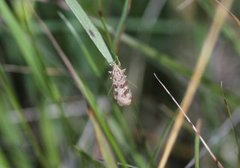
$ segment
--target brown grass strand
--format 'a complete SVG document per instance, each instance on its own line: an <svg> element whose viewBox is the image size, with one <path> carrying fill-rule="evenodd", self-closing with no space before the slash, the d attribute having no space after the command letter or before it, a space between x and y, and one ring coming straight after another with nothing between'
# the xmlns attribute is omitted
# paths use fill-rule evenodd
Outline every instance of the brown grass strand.
<svg viewBox="0 0 240 168"><path fill-rule="evenodd" d="M222 7L230 16L234 19L238 26L240 26L240 20L227 8L218 0L214 0L217 1L215 2L219 4L218 5Z"/></svg>
<svg viewBox="0 0 240 168"><path fill-rule="evenodd" d="M48 28L38 15L39 14L35 13L35 16L38 21L43 29L44 33L45 33L52 44L56 50L63 62L72 78L73 78L77 85L76 86L82 91L81 87L78 87L82 85L82 83L79 78L77 73L70 62L68 58L62 49L57 42L52 34L49 30Z"/></svg>
<svg viewBox="0 0 240 168"><path fill-rule="evenodd" d="M227 15L227 13L221 8L223 7L218 7L211 26L203 45L201 52L192 76L190 81L186 92L182 102L181 104L182 110L186 113L187 113L190 106L193 98L198 87L202 76L209 60L218 37L221 28ZM166 146L164 150L162 158L160 159L159 168L163 168L165 167L170 154L177 137L184 120L184 115L180 110L177 117L173 127L170 133L169 138L166 144ZM232 0L224 0L222 3L227 9L231 6L232 2Z"/></svg>
<svg viewBox="0 0 240 168"><path fill-rule="evenodd" d="M223 168L222 164L220 163L209 147L206 142L202 137L200 134L199 128L196 128L190 119L187 115L183 110L179 104L172 95L166 87L157 76L155 73L154 75L158 81L169 95L172 99L176 105L177 105L180 110L180 111L192 127L194 131L201 141L205 147L206 149L209 153L213 159L215 163L216 163L219 168Z"/></svg>
<svg viewBox="0 0 240 168"><path fill-rule="evenodd" d="M2 66L5 72L12 73L27 74L33 73L32 72L32 71L30 67L21 65L7 64L3 64ZM47 75L52 76L59 76L66 75L65 73L64 75L64 70L60 68L48 67L47 66L46 71Z"/></svg>

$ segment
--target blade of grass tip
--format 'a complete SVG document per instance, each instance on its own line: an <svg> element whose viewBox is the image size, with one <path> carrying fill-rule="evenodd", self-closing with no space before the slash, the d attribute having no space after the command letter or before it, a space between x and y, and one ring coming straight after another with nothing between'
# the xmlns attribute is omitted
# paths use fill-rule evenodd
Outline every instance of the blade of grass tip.
<svg viewBox="0 0 240 168"><path fill-rule="evenodd" d="M179 114L179 113L183 113L182 114L191 126L194 131L199 137L204 146L209 153L213 160L219 168L223 168L222 164L220 162L213 153L210 148L202 137L198 132L198 131L192 122L183 109L172 95L166 87L157 76L154 72L154 75L157 80L161 85L177 106L179 109L180 110L177 116L178 118ZM173 145L176 138L177 133L179 133L179 132L178 128L182 125L178 125L181 124L178 120L178 122L175 121L175 122L169 137L169 141L167 141L167 145L171 144L172 145ZM165 167L167 157L166 159L165 157L167 156L163 156L162 158L164 163L163 164L160 160L159 167L159 168L164 167ZM167 147L170 147L168 146L164 149L168 152L169 152ZM165 152L163 155L166 155ZM171 141L170 143L168 142Z"/></svg>
<svg viewBox="0 0 240 168"><path fill-rule="evenodd" d="M82 51L83 51L84 55L86 58L90 66L93 69L94 73L98 76L96 77L100 77L100 71L98 69L96 64L92 58L91 55L86 47L79 36L76 30L72 24L62 13L58 12L58 14L65 23L72 34L76 40Z"/></svg>
<svg viewBox="0 0 240 168"><path fill-rule="evenodd" d="M106 162L106 167L111 168L117 168L116 162L115 160L112 152L109 145L106 140L105 137L102 132L97 121L89 107L88 112L88 114L90 118L91 122L92 121L95 131L96 136L100 149L102 155L104 159L105 164Z"/></svg>
<svg viewBox="0 0 240 168"><path fill-rule="evenodd" d="M124 24L125 22L130 9L132 0L125 0L124 6L120 20L117 26L117 27L114 40L113 43L114 47L113 49L116 53L117 47L118 49L118 45L120 38L122 31L123 33L124 28Z"/></svg>
<svg viewBox="0 0 240 168"><path fill-rule="evenodd" d="M199 135L197 134L195 134L195 139L194 152L195 164L195 168L199 168L199 160L200 156L199 158L199 152L200 144ZM198 120L197 123L196 127L199 134L200 134L201 130L200 132L201 126L201 120Z"/></svg>
<svg viewBox="0 0 240 168"><path fill-rule="evenodd" d="M211 26L207 36L205 40L196 65L194 71L194 72L188 86L187 91L186 91L182 102L180 107L183 109L179 112L169 137L170 141L167 142L162 158L160 159L159 168L163 168L165 167L170 154L179 132L184 120L185 115L183 114L188 112L188 110L199 85L203 74L208 62L210 58L214 47L218 38L219 33L227 15L225 11L224 12L222 8L218 7ZM229 9L232 3L232 0L224 0L223 3ZM220 162L214 159L215 160L218 167L223 167L220 163ZM211 158L216 158L213 154ZM183 113L181 111L185 112Z"/></svg>
<svg viewBox="0 0 240 168"><path fill-rule="evenodd" d="M48 28L45 24L39 17L36 13L36 16L39 22L50 41L59 55L64 64L68 71L71 76L75 82L78 88L82 93L92 108L95 116L100 125L103 130L105 134L107 139L111 145L119 160L122 164L124 168L126 168L127 163L126 163L125 159L112 134L110 129L104 120L103 116L102 116L97 107L96 102L92 93L89 88L85 85L83 81L78 75L68 58L59 45L52 34L51 33Z"/></svg>
<svg viewBox="0 0 240 168"><path fill-rule="evenodd" d="M112 64L114 61L103 39L101 35L97 29L90 20L87 15L82 8L79 3L75 0L65 0L67 4L70 8L80 23L87 33L90 38L96 46L106 60L109 64Z"/></svg>
<svg viewBox="0 0 240 168"><path fill-rule="evenodd" d="M109 32L107 26L105 19L103 15L102 5L101 0L98 0L98 4L99 8L98 14L100 18L101 25L103 28L103 30L106 36L107 42L107 43L109 46L110 50L114 57L117 62L120 63L120 62L114 50L113 50L114 48L112 40Z"/></svg>

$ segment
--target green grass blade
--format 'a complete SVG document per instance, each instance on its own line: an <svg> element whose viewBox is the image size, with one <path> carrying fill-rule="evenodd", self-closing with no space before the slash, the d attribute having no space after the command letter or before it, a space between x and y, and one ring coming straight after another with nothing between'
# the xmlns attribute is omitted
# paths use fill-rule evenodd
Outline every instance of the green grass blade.
<svg viewBox="0 0 240 168"><path fill-rule="evenodd" d="M57 151L56 142L56 137L54 136L55 134L53 128L53 124L49 118L48 117L48 112L51 110L47 109L46 110L47 105L43 103L39 109L40 109L40 114L39 112L40 118L40 126L42 137L44 143L43 144L45 147L46 151L46 155L49 161L49 163L51 166L52 167L58 167L60 162L59 159Z"/></svg>
<svg viewBox="0 0 240 168"><path fill-rule="evenodd" d="M79 77L69 61L68 59L67 61L68 67L70 72L78 87L81 91L87 100L90 105L93 109L93 112L95 117L104 133L106 138L116 154L116 155L119 159L119 160L122 164L124 168L126 168L127 163L126 162L122 153L113 136L109 127L105 121L104 117L102 115L98 109L97 105L96 104L96 100L95 100L93 95L89 88L85 84L81 78L79 78Z"/></svg>
<svg viewBox="0 0 240 168"><path fill-rule="evenodd" d="M102 163L97 161L92 158L93 157L89 155L85 152L77 147L75 148L77 153L78 153L79 156L80 154L81 166L82 167L87 167L85 168L90 167L96 168L94 167L99 168L105 168L105 167Z"/></svg>
<svg viewBox="0 0 240 168"><path fill-rule="evenodd" d="M30 40L26 35L26 34L22 28L21 29L20 25L14 17L7 5L4 1L0 1L0 10L2 18L3 18L7 25L15 40L19 46L20 49L26 59L28 63L35 62L36 56L36 54L33 47L32 48L32 44ZM39 78L39 81L42 78L38 67L34 66L32 68L33 73ZM43 83L45 82L41 81L39 82Z"/></svg>
<svg viewBox="0 0 240 168"><path fill-rule="evenodd" d="M162 53L158 51L154 48L126 34L121 35L121 40L126 44L142 53L147 58L155 62L163 67L169 72L170 71L175 74L179 74L184 76L188 78L191 77L192 73L191 69L188 68L182 65L173 59L172 60L172 56ZM221 89L218 85L214 83L209 79L207 77L203 76L202 81L203 84L214 93L218 95L221 95ZM226 95L233 104L234 102L234 106L238 106L239 102L239 98L236 95L229 91L225 91ZM102 29L102 27L99 20L95 19L94 23ZM107 26L108 30L113 34L114 34L113 28L108 25Z"/></svg>
<svg viewBox="0 0 240 168"><path fill-rule="evenodd" d="M113 136L109 127L105 121L104 117L102 115L98 109L97 105L96 104L96 100L95 100L93 95L89 88L85 84L81 78L79 78L79 77L69 61L68 59L67 61L68 67L70 72L78 87L81 91L87 100L90 105L93 109L93 112L95 117L104 133L106 138L116 154L116 155L121 163L122 163L123 167L126 168L127 163L126 162L122 153Z"/></svg>
<svg viewBox="0 0 240 168"><path fill-rule="evenodd" d="M11 86L5 74L2 69L2 67L0 64L0 82L2 85L4 92L5 90L6 96L6 97L12 106L16 111L17 115L21 121L21 125L23 128L25 132L33 146L33 148L36 154L39 158L41 163L46 166L47 162L41 152L40 147L39 147L35 138L31 130L31 129L27 123L27 121L25 117L24 116L21 111L20 106L12 89L10 86Z"/></svg>
<svg viewBox="0 0 240 168"><path fill-rule="evenodd" d="M195 138L194 152L195 164L195 168L199 168L199 153L200 141L198 135L196 135Z"/></svg>
<svg viewBox="0 0 240 168"><path fill-rule="evenodd" d="M9 168L10 168L10 167L6 159L5 155L1 152L0 153L0 167ZM1 150L1 149L0 148L0 150Z"/></svg>
<svg viewBox="0 0 240 168"><path fill-rule="evenodd" d="M88 102L90 106L93 110L93 112L100 126L104 133L106 138L116 154L119 160L125 168L127 164L123 155L113 136L109 127L106 123L104 118L100 112L97 106L95 97L91 91L85 83L79 76L72 65L68 58L59 45L45 24L40 20L41 25L48 37L54 47L59 55L61 59L65 65L69 73L73 79L75 81L76 85Z"/></svg>
<svg viewBox="0 0 240 168"><path fill-rule="evenodd" d="M32 72L35 82L36 85L41 89L42 93L48 94L52 99L58 100L59 96L57 90L46 75L45 69L39 50L37 49L36 42L30 29L30 27L25 28L25 29L21 27L21 25L14 16L12 12L10 10L8 6L4 1L0 1L0 11L1 15L9 29L14 39L18 45L23 57L28 65L31 67ZM27 25L29 24L31 23L27 23Z"/></svg>
<svg viewBox="0 0 240 168"><path fill-rule="evenodd" d="M87 49L83 42L79 36L76 30L70 21L61 13L59 13L59 15L61 18L65 23L69 29L76 40L82 51L83 51L84 55L86 58L90 66L93 70L95 74L99 77L100 77L100 72L90 53Z"/></svg>
<svg viewBox="0 0 240 168"><path fill-rule="evenodd" d="M5 93L1 92L0 93L0 125L1 139L5 145L6 146L10 146L9 152L12 163L14 165L17 167L22 168L30 168L31 166L30 162L29 157L27 154L27 152L22 150L21 147L24 142L24 139L22 133L21 135L21 131L23 130L19 129L18 125L14 124L12 124L10 118L8 114L8 110L9 111L4 103L5 102L7 102L8 101L4 98L7 97ZM0 165L3 164L6 164L6 160L5 163L4 162L3 157L1 157L1 161ZM0 166L0 167L4 167L5 166Z"/></svg>
<svg viewBox="0 0 240 168"><path fill-rule="evenodd" d="M162 148L172 127L175 119L176 117L174 116L169 122L161 135L157 144L154 150L151 158L149 164L152 166L150 166L151 168L154 164L154 167L157 167L156 162L157 164L157 161L160 151Z"/></svg>
<svg viewBox="0 0 240 168"><path fill-rule="evenodd" d="M23 29L20 24L14 16L7 5L4 1L0 1L0 10L1 14L13 37L18 45L23 57L27 63L31 68L35 84L41 90L41 94L46 96L47 95L55 101L57 101L59 97L58 91L51 81L47 76L46 74L44 65L39 52L36 45L36 41L29 27L25 28L28 30ZM20 110L20 106L16 100L14 100L14 94L8 88L7 83L5 89L9 96L10 100L14 107L19 113L19 115L22 121L24 128L32 143L36 153L39 158L41 163L46 166L48 162L45 157L41 154L41 151L39 146L29 127L21 114ZM26 33L28 32L29 34Z"/></svg>
<svg viewBox="0 0 240 168"><path fill-rule="evenodd" d="M236 126L233 121L232 113L230 105L225 95L224 90L222 90L224 104L225 104L226 111L228 115L228 117L231 123L234 135L234 136L236 143L238 151L238 164L240 161L240 149L239 138L239 134L237 130ZM222 83L221 86L222 88Z"/></svg>
<svg viewBox="0 0 240 168"><path fill-rule="evenodd" d="M194 152L195 164L195 168L199 168L199 159L200 157L199 156L200 142L199 134L196 133L195 135L195 139ZM200 133L200 130L201 124L200 120L198 120L197 125L198 126L196 126L199 133Z"/></svg>
<svg viewBox="0 0 240 168"><path fill-rule="evenodd" d="M129 1L130 0L125 0L123 11L119 22L117 26L117 27L114 40L113 42L114 46L114 51L116 51L118 43L119 43L120 37L122 32L124 28L124 24L126 20L127 16L130 6L131 0Z"/></svg>
<svg viewBox="0 0 240 168"><path fill-rule="evenodd" d="M139 155L139 151L137 151L137 146L133 136L131 133L131 128L129 127L129 123L127 122L125 117L119 107L120 106L115 105L113 109L114 109L114 112L115 118L117 122L114 123L116 124L115 126L113 125L115 120L109 120L108 123L110 124L113 134L114 132L115 137L119 137L118 143L122 144L125 148L124 150L130 155L132 160L134 160L134 165L136 165L136 167L147 167L146 162L145 163L146 159L140 154Z"/></svg>
<svg viewBox="0 0 240 168"><path fill-rule="evenodd" d="M68 5L81 24L83 28L84 28L88 35L94 43L98 49L110 65L111 64L114 62L114 61L111 54L110 53L101 35L97 29L90 20L87 15L82 8L79 3L75 0L65 0Z"/></svg>
<svg viewBox="0 0 240 168"><path fill-rule="evenodd" d="M109 145L105 138L105 137L96 119L91 111L89 109L89 116L91 121L92 121L94 129L95 129L96 138L98 142L100 149L102 155L104 159L105 164L106 162L106 167L109 168L117 168L116 163L116 162L113 155Z"/></svg>

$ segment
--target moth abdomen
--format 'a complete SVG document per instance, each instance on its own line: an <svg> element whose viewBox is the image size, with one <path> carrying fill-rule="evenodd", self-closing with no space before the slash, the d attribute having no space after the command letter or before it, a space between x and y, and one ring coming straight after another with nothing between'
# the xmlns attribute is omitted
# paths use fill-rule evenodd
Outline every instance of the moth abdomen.
<svg viewBox="0 0 240 168"><path fill-rule="evenodd" d="M118 65L114 63L112 66L112 71L109 71L110 76L111 75L110 79L112 79L113 83L114 91L113 89L114 98L120 106L126 106L131 104L132 98L132 93L127 84L127 76L123 73L125 73L126 69L120 69L119 65Z"/></svg>

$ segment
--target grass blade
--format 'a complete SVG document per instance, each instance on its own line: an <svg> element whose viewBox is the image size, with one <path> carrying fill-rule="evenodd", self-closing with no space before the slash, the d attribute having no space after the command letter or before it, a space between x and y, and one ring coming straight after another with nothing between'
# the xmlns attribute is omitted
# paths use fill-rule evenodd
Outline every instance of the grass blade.
<svg viewBox="0 0 240 168"><path fill-rule="evenodd" d="M4 1L0 1L0 11L4 20L10 31L14 39L18 45L23 57L26 62L31 68L33 76L34 81L37 87L37 89L41 90L41 96L47 96L56 103L60 99L60 95L57 89L51 80L47 76L45 70L45 66L40 53L38 49L36 40L29 25L31 24L30 21L26 22L26 27L22 27L18 20L16 19L7 5ZM22 119L25 130L31 140L36 153L41 161L42 165L46 165L50 160L56 162L56 159L51 158L50 157L48 161L41 153L42 153L36 139L31 131L24 118L20 113L21 120ZM12 103L16 110L20 112L20 106L16 100L12 99ZM54 158L58 157L57 149L55 149ZM22 10L24 13L26 9L23 6ZM9 93L9 97L14 94ZM34 11L30 7L29 10ZM60 105L59 107L61 112ZM7 86L6 89L7 91Z"/></svg>
<svg viewBox="0 0 240 168"><path fill-rule="evenodd" d="M72 34L76 40L84 54L84 55L86 58L90 66L93 70L95 74L99 77L100 77L100 71L99 71L97 66L92 57L91 56L90 52L87 49L85 45L81 39L78 35L78 34L76 30L70 21L61 13L59 13L59 15L61 18L65 23Z"/></svg>
<svg viewBox="0 0 240 168"><path fill-rule="evenodd" d="M118 43L119 43L120 37L122 32L124 28L124 24L126 20L128 12L130 8L131 2L131 0L125 0L123 11L118 25L116 30L115 37L113 42L114 46L114 49L112 50L116 51Z"/></svg>
<svg viewBox="0 0 240 168"><path fill-rule="evenodd" d="M1 151L0 154L0 167L9 168L10 168L10 167L3 153Z"/></svg>
<svg viewBox="0 0 240 168"><path fill-rule="evenodd" d="M198 134L195 134L195 141L194 152L195 164L195 168L199 168L199 157L200 159L199 154L200 143L200 139L198 135ZM201 131L200 132L201 126L201 120L198 120L196 127L198 131L199 135Z"/></svg>
<svg viewBox="0 0 240 168"><path fill-rule="evenodd" d="M83 28L84 28L88 35L94 43L98 49L110 65L111 64L114 62L114 61L111 54L110 53L101 35L97 29L90 20L87 15L82 8L79 3L75 0L65 0L68 5L81 24Z"/></svg>
<svg viewBox="0 0 240 168"><path fill-rule="evenodd" d="M33 148L37 156L38 156L41 163L46 166L47 162L44 157L40 149L40 148L37 143L36 139L33 134L30 127L27 123L27 121L23 114L22 114L19 103L18 102L12 88L9 86L11 86L5 74L2 69L1 64L0 67L0 83L2 84L3 90L4 90L9 101L13 108L16 110L17 114L21 121L21 125L33 146Z"/></svg>
<svg viewBox="0 0 240 168"><path fill-rule="evenodd" d="M48 117L47 113L48 113L49 110L45 108L49 107L46 104L42 103L42 104L39 109L40 109L40 114L39 112L40 118L39 116L40 120L39 120L42 137L44 144L43 144L45 148L46 153L46 157L47 157L52 168L53 167L58 167L60 162L59 159L59 157L57 151L56 142L56 138L54 135L53 127L52 123L53 124Z"/></svg>
<svg viewBox="0 0 240 168"><path fill-rule="evenodd" d="M79 77L73 66L66 55L61 48L57 42L54 37L51 33L48 28L41 19L37 16L42 27L47 36L56 50L67 69L69 73L75 82L78 88L82 93L86 99L93 110L95 117L104 133L106 137L106 138L111 145L119 160L125 168L127 164L123 155L119 147L116 142L115 138L113 136L109 127L106 123L104 118L100 112L97 106L96 101L92 92L91 91L82 79L82 78Z"/></svg>
<svg viewBox="0 0 240 168"><path fill-rule="evenodd" d="M21 130L18 126L11 123L10 120L8 113L7 114L8 110L5 104L3 103L7 101L6 100L4 101L5 97L9 97L7 95L2 92L1 91L0 104L0 125L1 137L1 141L3 141L6 147L7 146L11 146L11 147L8 152L10 153L10 159L12 163L11 164L21 168L29 168L31 167L29 158L26 152L22 150L22 147L21 147L24 142L24 139L22 133L21 135ZM6 163L6 159L4 162L3 158L4 160L3 156L0 156L0 167L5 167ZM3 155L3 153L0 154Z"/></svg>
<svg viewBox="0 0 240 168"><path fill-rule="evenodd" d="M95 131L96 136L100 149L102 155L106 164L106 167L111 168L117 168L116 163L111 150L109 145L105 138L105 137L98 123L91 110L89 109L88 108L88 113L91 121L92 121Z"/></svg>
<svg viewBox="0 0 240 168"><path fill-rule="evenodd" d="M75 147L76 149L76 153L77 151L78 155L80 155L81 162L81 166L84 167L91 167L95 168L95 167L99 168L103 168L105 167L102 163L98 161L93 159L92 156L88 155L85 151L82 150L77 147Z"/></svg>

